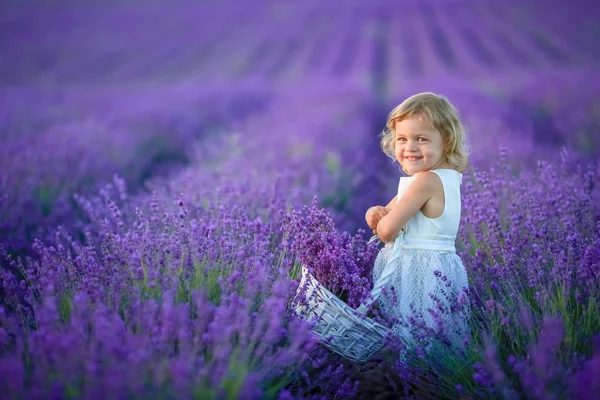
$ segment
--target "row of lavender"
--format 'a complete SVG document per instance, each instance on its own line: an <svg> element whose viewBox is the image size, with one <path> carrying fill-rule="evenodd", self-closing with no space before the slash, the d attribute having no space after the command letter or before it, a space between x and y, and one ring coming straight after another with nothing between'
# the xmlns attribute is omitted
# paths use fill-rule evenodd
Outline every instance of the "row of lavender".
<svg viewBox="0 0 600 400"><path fill-rule="evenodd" d="M452 93L477 118L467 121L474 131L486 130L485 135L473 135L476 153L483 159L501 143L506 144L513 158L536 159L535 148L562 144L593 157L599 155L595 132L598 125L595 71L584 63L591 60L585 44L573 49L565 45L567 38L584 36L588 25L561 26L562 42L548 36L572 62L555 66L532 43L531 37L551 34L550 28L557 26L556 13L545 7L546 18L527 28L534 33L520 35L521 20L538 9L528 2L524 13L515 6L511 11L496 10L493 1L477 3L467 11L474 14L451 23L453 13L470 2L409 3L402 11L384 0L370 7L353 4L340 10L331 4L312 3L300 8L264 1L232 7L181 2L169 9L169 21L159 18L166 6L158 2L144 9L132 5L104 6L97 4L68 8L13 9L2 15L0 46L15 62L2 64L1 123L0 200L1 240L16 253L26 248L34 236L44 236L44 230L61 222L74 210L69 197L117 174L124 176L134 189L166 166L185 164L190 159L185 150L187 144L219 126L259 110L274 97L271 91L290 86L299 79L326 82L332 78L374 91L383 101L369 107L376 126L393 103L410 94L435 87L437 91ZM532 57L531 67L505 64L495 69L473 57L483 51L500 60L511 59L506 51L516 46L518 54ZM453 69L445 69L444 47L457 63ZM463 43L467 37L480 36L481 45ZM585 19L589 8L568 11ZM304 26L314 25L314 33L304 36ZM105 131L121 132L105 142ZM574 86L579 88L576 96L565 97ZM266 14L272 18L272 23L262 24ZM222 83L205 84L211 77ZM430 32L445 30L433 38ZM479 107L469 108L476 98ZM196 23L201 15L207 23ZM488 119L480 118L483 108Z"/></svg>
<svg viewBox="0 0 600 400"><path fill-rule="evenodd" d="M401 8L391 1L380 1L364 4L357 2L307 2L301 6L278 2L255 0L243 3L231 2L226 5L175 0L170 6L158 1L139 8L138 4L105 5L90 3L69 8L48 6L9 9L0 20L0 45L13 62L0 64L0 79L3 84L35 84L53 86L64 84L106 84L135 81L154 82L172 82L183 76L192 76L221 81L248 77L281 84L304 81L307 76L318 75L360 82L371 67L372 47L383 25L389 66L385 78L395 85L405 77L436 76L450 74L466 77L524 70L531 72L550 67L575 67L599 61L594 39L594 4L577 0L577 7L566 8L557 0L542 5L533 1L508 3L504 2L461 0L420 2L407 0ZM578 24L563 23L566 14ZM162 18L166 11L169 19Z"/></svg>
<svg viewBox="0 0 600 400"><path fill-rule="evenodd" d="M263 112L276 97L275 90L250 84L230 89L222 87L191 89L188 84L165 87L95 91L66 89L61 93L38 90L6 90L3 100L4 123L6 138L1 150L0 205L2 240L5 247L18 251L26 248L34 237L47 237L48 230L61 223L77 230L76 220L71 224L69 216L78 211L71 199L72 193L89 191L115 174L123 176L134 190L138 190L150 176L166 173L189 162L191 156L187 150L190 142L221 134L253 114ZM486 92L465 88L462 79L412 80L390 94L391 98L401 99L434 86L442 93L447 93L463 112L464 118L472 132L473 160L477 165L494 158L500 145L507 147L510 159L523 166L533 166L538 158L551 158L557 147L564 146L572 149L584 159L595 160L599 150L596 133L600 123L598 114L597 85L590 78L592 71L582 68L576 71L548 73L536 78L498 77L497 87ZM325 205L345 210L344 227L357 227L363 210L380 192L393 188L395 177L377 173L384 159L361 157L346 165L345 170L354 180L352 185L359 193L353 197L345 193ZM357 113L371 121L370 133L378 132L387 110L393 106L361 94L353 98ZM293 88L284 97L303 97L303 88ZM377 154L377 145L373 140L364 150ZM322 88L336 86L324 81ZM375 193L369 187L372 183L378 189ZM328 97L332 103L338 101L335 97ZM570 87L580 87L576 94ZM596 185L595 199L600 196Z"/></svg>
<svg viewBox="0 0 600 400"><path fill-rule="evenodd" d="M135 191L142 188L145 180L156 175L163 175L188 163L191 156L187 150L189 143L215 135L228 124L229 115L235 114L242 119L266 106L272 97L267 90L253 87L239 87L235 89L202 87L172 86L166 87L138 87L106 89L66 89L59 91L28 88L5 90L2 95L3 131L4 137L0 161L0 237L5 247L18 252L26 248L34 237L47 237L48 229L63 223L68 230L77 229L71 216L78 211L72 199L73 193L95 191L115 174L123 176Z"/></svg>
<svg viewBox="0 0 600 400"><path fill-rule="evenodd" d="M237 125L233 131L203 143L193 150L194 160L171 180L155 180L151 185L155 196L130 196L119 178L96 198L75 198L86 215L83 242L59 232L54 243L34 242L39 261L26 261L27 280L19 282L5 273L2 283L6 294L1 323L3 391L19 399L53 395L71 398L120 397L229 397L267 398L362 393L373 383L365 372L357 387L354 368L317 347L306 326L286 311L295 285L288 277L294 261L281 239L281 211L308 203L315 192L340 213L357 206L356 181L378 155L361 144L372 141L370 115L353 98L369 98L364 92L333 90L329 98L305 88L305 98L280 100L266 112ZM384 359L376 369L390 375L397 387L392 391L420 396L517 396L544 397L561 394L573 398L586 398L580 387L593 383L598 355L591 340L600 327L597 307L600 236L591 195L596 170L575 166L582 158L571 158L564 151L556 167L542 162L534 169L509 161L505 149L498 162L471 171L466 178L463 227L459 237L462 256L472 278L473 334L463 355L448 351L445 357L433 359L417 352L412 368ZM379 174L394 176L392 168L381 161ZM376 199L362 193L365 204Z"/></svg>

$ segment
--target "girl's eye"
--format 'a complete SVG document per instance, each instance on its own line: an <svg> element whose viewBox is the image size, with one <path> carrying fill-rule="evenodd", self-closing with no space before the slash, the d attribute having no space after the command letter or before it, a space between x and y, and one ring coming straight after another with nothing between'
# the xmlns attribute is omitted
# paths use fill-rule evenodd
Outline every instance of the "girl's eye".
<svg viewBox="0 0 600 400"><path fill-rule="evenodd" d="M425 142L428 140L425 138L421 137L416 140L419 142ZM405 142L406 140L406 138L400 137L401 138L397 138L397 141Z"/></svg>

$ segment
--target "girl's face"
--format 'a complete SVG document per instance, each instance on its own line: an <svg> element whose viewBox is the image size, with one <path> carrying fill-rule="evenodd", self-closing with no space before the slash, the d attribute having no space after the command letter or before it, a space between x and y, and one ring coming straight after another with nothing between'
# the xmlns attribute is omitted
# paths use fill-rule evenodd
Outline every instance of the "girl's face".
<svg viewBox="0 0 600 400"><path fill-rule="evenodd" d="M395 152L396 158L401 165L404 172L409 175L413 175L419 172L440 168L449 168L444 151L444 144L443 139L440 133L425 116L415 115L410 118L400 121L395 122L394 128L395 136Z"/></svg>

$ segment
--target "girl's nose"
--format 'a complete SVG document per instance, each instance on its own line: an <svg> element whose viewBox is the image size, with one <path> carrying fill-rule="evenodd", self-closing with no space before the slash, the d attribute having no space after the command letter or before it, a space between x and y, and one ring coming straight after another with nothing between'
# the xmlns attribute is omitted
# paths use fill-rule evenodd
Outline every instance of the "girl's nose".
<svg viewBox="0 0 600 400"><path fill-rule="evenodd" d="M408 150L415 150L417 148L416 143L415 141L407 141L406 148Z"/></svg>

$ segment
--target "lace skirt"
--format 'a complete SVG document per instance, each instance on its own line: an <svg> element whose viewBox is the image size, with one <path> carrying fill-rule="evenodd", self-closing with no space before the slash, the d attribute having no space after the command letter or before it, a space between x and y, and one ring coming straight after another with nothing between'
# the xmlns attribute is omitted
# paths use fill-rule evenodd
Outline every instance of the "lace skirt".
<svg viewBox="0 0 600 400"><path fill-rule="evenodd" d="M393 273L378 301L379 308L393 323L392 330L408 343L428 345L430 337L437 336L454 348L463 348L464 340L470 337L469 319L470 309L467 293L463 290L469 286L466 271L461 260L455 252L434 250L412 249L405 249L390 242L380 251L376 259L373 272L374 282L379 278L384 267L389 263L393 263Z"/></svg>

